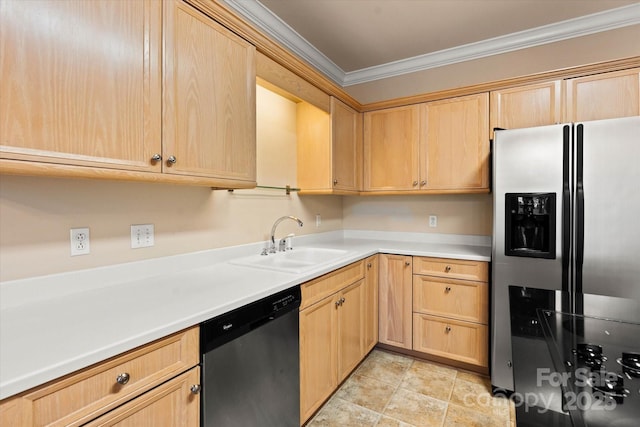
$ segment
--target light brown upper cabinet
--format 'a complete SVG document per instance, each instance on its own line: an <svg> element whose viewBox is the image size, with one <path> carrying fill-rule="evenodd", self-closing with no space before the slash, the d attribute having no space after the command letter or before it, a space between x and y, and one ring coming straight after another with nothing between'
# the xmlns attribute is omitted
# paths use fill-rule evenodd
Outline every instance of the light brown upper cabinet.
<svg viewBox="0 0 640 427"><path fill-rule="evenodd" d="M420 113L420 105L411 105L369 112L364 113L364 191L414 190L418 187L419 179Z"/></svg>
<svg viewBox="0 0 640 427"><path fill-rule="evenodd" d="M566 109L565 122L571 122L597 120L640 115L640 67L626 70L606 73L571 79L566 80Z"/></svg>
<svg viewBox="0 0 640 427"><path fill-rule="evenodd" d="M0 40L2 52L0 93L0 153L2 172L7 173L171 182L224 187L246 187L255 185L255 48L182 1L124 1L98 0L89 2L69 1L29 1L7 0L0 3Z"/></svg>
<svg viewBox="0 0 640 427"><path fill-rule="evenodd" d="M297 183L302 192L322 194L347 194L356 193L361 189L362 173L362 115L334 97L331 97L329 114L306 102L300 102L297 106L297 126L298 146Z"/></svg>
<svg viewBox="0 0 640 427"><path fill-rule="evenodd" d="M208 17L179 0L165 2L165 15L164 87L165 107L163 121L163 155L166 167L165 172L174 174L191 175L243 181L255 181L256 162L255 71L255 48Z"/></svg>
<svg viewBox="0 0 640 427"><path fill-rule="evenodd" d="M385 192L408 191L427 193L468 193L488 191L488 164L489 148L488 133L489 123L488 118L489 98L487 93L473 95L365 113L364 154L364 190Z"/></svg>
<svg viewBox="0 0 640 427"><path fill-rule="evenodd" d="M306 102L300 102L297 106L298 162L298 186L303 192L322 194L345 194L356 193L361 189L362 175L362 114L335 98L331 96L331 113L328 114L320 109Z"/></svg>
<svg viewBox="0 0 640 427"><path fill-rule="evenodd" d="M489 127L489 93L480 94L454 98L422 104L422 113L423 139L420 152L421 164L420 189L436 192L487 192L489 188L488 160L489 156L489 141L487 136Z"/></svg>
<svg viewBox="0 0 640 427"><path fill-rule="evenodd" d="M4 0L0 3L1 80L0 85L0 158L140 171L161 172L162 164L151 160L155 154L161 154L161 40L162 10L160 3L99 0L88 2L63 0L57 1L40 1Z"/></svg>
<svg viewBox="0 0 640 427"><path fill-rule="evenodd" d="M562 122L562 80L516 87L494 91L490 93L490 138L493 139L493 130L497 128L510 129L540 126L556 124Z"/></svg>

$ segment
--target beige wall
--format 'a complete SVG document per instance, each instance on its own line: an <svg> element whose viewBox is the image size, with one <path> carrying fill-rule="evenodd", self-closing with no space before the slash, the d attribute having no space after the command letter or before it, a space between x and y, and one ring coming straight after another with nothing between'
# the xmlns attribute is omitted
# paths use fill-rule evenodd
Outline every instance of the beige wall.
<svg viewBox="0 0 640 427"><path fill-rule="evenodd" d="M640 55L640 24L549 44L455 64L357 85L346 87L345 91L363 104L478 84L595 63L631 57Z"/></svg>
<svg viewBox="0 0 640 427"><path fill-rule="evenodd" d="M492 195L430 195L428 196L387 196L345 197L343 203L343 225L345 229L355 229L389 231L437 233L451 234L492 235ZM437 228L429 228L428 223L429 215L437 215Z"/></svg>

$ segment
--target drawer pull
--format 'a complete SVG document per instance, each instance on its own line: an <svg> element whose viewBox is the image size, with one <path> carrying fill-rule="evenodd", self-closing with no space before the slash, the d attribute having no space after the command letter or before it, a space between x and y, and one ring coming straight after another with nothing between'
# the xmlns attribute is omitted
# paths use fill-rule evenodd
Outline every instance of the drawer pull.
<svg viewBox="0 0 640 427"><path fill-rule="evenodd" d="M451 266L447 265L445 268L445 272L447 272L447 273L451 271Z"/></svg>
<svg viewBox="0 0 640 427"><path fill-rule="evenodd" d="M407 266L409 266L411 263L408 261L406 261L405 264Z"/></svg>
<svg viewBox="0 0 640 427"><path fill-rule="evenodd" d="M445 289L445 293L448 293L452 290L451 287L447 286Z"/></svg>
<svg viewBox="0 0 640 427"><path fill-rule="evenodd" d="M194 394L199 394L202 388L200 384L195 384L190 387L190 391Z"/></svg>
<svg viewBox="0 0 640 427"><path fill-rule="evenodd" d="M116 379L116 382L121 385L124 385L128 383L130 379L130 375L129 374L125 372L126 373L119 374Z"/></svg>
<svg viewBox="0 0 640 427"><path fill-rule="evenodd" d="M447 334L450 333L452 328L450 326L446 326L445 331Z"/></svg>
<svg viewBox="0 0 640 427"><path fill-rule="evenodd" d="M341 304L341 301L339 300L335 302L335 308L338 309Z"/></svg>

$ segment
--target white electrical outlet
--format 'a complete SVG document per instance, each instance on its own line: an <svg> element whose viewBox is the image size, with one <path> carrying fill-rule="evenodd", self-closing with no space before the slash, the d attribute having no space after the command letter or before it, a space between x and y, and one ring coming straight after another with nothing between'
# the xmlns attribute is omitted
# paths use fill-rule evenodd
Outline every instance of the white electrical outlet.
<svg viewBox="0 0 640 427"><path fill-rule="evenodd" d="M154 224L141 224L139 225L131 225L131 249L149 247L154 246Z"/></svg>
<svg viewBox="0 0 640 427"><path fill-rule="evenodd" d="M316 227L320 227L322 221L321 216L320 214L316 214Z"/></svg>
<svg viewBox="0 0 640 427"><path fill-rule="evenodd" d="M71 256L85 255L90 253L90 240L89 227L85 228L74 228L70 229L70 242Z"/></svg>
<svg viewBox="0 0 640 427"><path fill-rule="evenodd" d="M435 215L430 215L429 218L429 227L434 228L438 227L437 226L437 216Z"/></svg>

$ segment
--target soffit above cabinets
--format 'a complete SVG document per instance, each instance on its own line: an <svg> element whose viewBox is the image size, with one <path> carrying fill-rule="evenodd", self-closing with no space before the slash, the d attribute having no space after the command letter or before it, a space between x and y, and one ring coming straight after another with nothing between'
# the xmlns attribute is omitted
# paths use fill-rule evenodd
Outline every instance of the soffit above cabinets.
<svg viewBox="0 0 640 427"><path fill-rule="evenodd" d="M344 87L560 41L623 27L640 24L640 2L625 0L594 1L590 0L294 0L222 0L252 23L311 64L336 83Z"/></svg>

